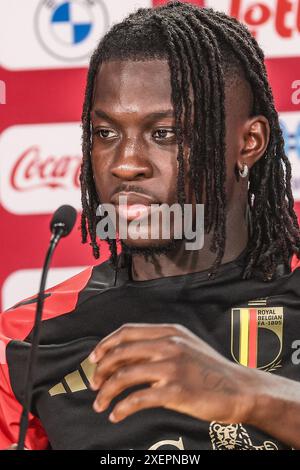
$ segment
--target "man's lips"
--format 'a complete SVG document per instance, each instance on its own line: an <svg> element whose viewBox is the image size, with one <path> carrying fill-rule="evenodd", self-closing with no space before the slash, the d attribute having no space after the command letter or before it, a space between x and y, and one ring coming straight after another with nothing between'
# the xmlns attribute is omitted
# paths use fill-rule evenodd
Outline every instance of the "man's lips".
<svg viewBox="0 0 300 470"><path fill-rule="evenodd" d="M151 209L151 204L158 204L154 199L149 196L144 195L137 193L130 192L126 193L125 192L121 193L117 193L112 197L111 201L115 206L117 212L119 216L129 221L138 218L144 217L150 213Z"/></svg>

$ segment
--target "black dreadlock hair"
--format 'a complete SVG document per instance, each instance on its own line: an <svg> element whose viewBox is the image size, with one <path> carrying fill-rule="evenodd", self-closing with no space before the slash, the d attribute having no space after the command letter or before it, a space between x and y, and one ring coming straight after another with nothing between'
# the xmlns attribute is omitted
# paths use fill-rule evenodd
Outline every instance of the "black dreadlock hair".
<svg viewBox="0 0 300 470"><path fill-rule="evenodd" d="M178 176L177 183L178 203L185 203L183 147L186 138L190 148L189 161L190 175L197 203L201 202L202 192L205 186L206 203L205 214L205 232L214 231L210 250L216 253L216 258L209 273L214 277L224 255L226 236L225 151L225 78L243 77L251 86L253 101L253 115L262 114L267 117L271 130L270 139L265 153L251 169L249 176L248 203L253 229L247 245L243 278L249 278L255 275L266 281L273 278L278 264L282 262L288 267L293 253L300 257L300 234L291 187L291 166L284 150L284 142L264 62L264 54L246 27L234 18L208 8L200 8L190 4L176 1L157 8L141 8L111 28L101 41L91 57L82 116L83 138L83 160L80 175L83 211L81 220L82 242L86 244L88 232L95 259L99 257L99 248L96 238L96 209L100 203L94 183L91 162L91 132L90 113L92 104L95 78L102 62L115 59L128 60L167 59L170 67L172 98L175 115L175 131L178 148ZM117 240L108 240L111 254L110 260L117 270ZM188 92L191 83L194 97L193 106ZM194 114L192 122L192 105Z"/></svg>

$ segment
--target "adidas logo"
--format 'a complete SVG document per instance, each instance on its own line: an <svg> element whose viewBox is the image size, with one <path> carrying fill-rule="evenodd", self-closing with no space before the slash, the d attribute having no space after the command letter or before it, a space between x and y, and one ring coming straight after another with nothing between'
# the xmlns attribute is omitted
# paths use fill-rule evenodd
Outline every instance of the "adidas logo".
<svg viewBox="0 0 300 470"><path fill-rule="evenodd" d="M61 382L52 387L49 391L50 396L60 395L58 394L72 393L83 390L88 389L90 382L97 364L91 364L87 358L82 362L77 370L66 375Z"/></svg>

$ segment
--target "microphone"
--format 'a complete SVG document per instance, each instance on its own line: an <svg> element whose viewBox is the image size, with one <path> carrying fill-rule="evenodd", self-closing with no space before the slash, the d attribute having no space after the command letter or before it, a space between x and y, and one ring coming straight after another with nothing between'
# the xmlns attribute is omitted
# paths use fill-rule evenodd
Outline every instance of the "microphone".
<svg viewBox="0 0 300 470"><path fill-rule="evenodd" d="M77 214L75 209L69 205L63 205L56 210L50 222L50 229L52 234L43 267L40 285L37 299L37 303L32 338L32 342L27 367L23 404L23 408L20 420L20 426L17 450L24 450L25 439L28 426L28 416L30 411L32 398L34 370L35 371L39 343L42 314L44 303L44 294L47 276L53 253L60 239L67 236L72 230L75 224Z"/></svg>
<svg viewBox="0 0 300 470"><path fill-rule="evenodd" d="M56 210L54 214L50 223L50 229L53 235L52 237L54 238L58 237L58 241L60 237L66 237L72 230L74 226L76 219L76 215L77 217L76 211L72 206L68 205L63 205Z"/></svg>

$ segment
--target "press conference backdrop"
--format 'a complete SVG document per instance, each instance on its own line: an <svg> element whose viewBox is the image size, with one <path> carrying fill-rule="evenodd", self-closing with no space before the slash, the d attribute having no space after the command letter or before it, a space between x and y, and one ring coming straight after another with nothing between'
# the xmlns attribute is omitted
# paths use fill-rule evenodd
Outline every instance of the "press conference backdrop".
<svg viewBox="0 0 300 470"><path fill-rule="evenodd" d="M79 173L81 156L81 145L80 118L88 60L93 49L101 37L113 23L117 22L138 7L146 7L166 3L158 0L0 0L0 218L1 222L0 239L1 260L0 267L0 310L8 308L18 301L36 293L39 281L40 269L49 237L49 225L50 215L60 204L72 204L80 211ZM293 187L297 211L300 217L300 0L193 0L198 5L213 7L236 17L247 25L265 51L268 71L284 133L287 153L293 166ZM53 285L75 274L86 266L98 263L90 254L90 246L80 244L79 214L76 228L68 239L62 241L55 255L47 286ZM104 243L100 262L108 257L108 249Z"/></svg>

